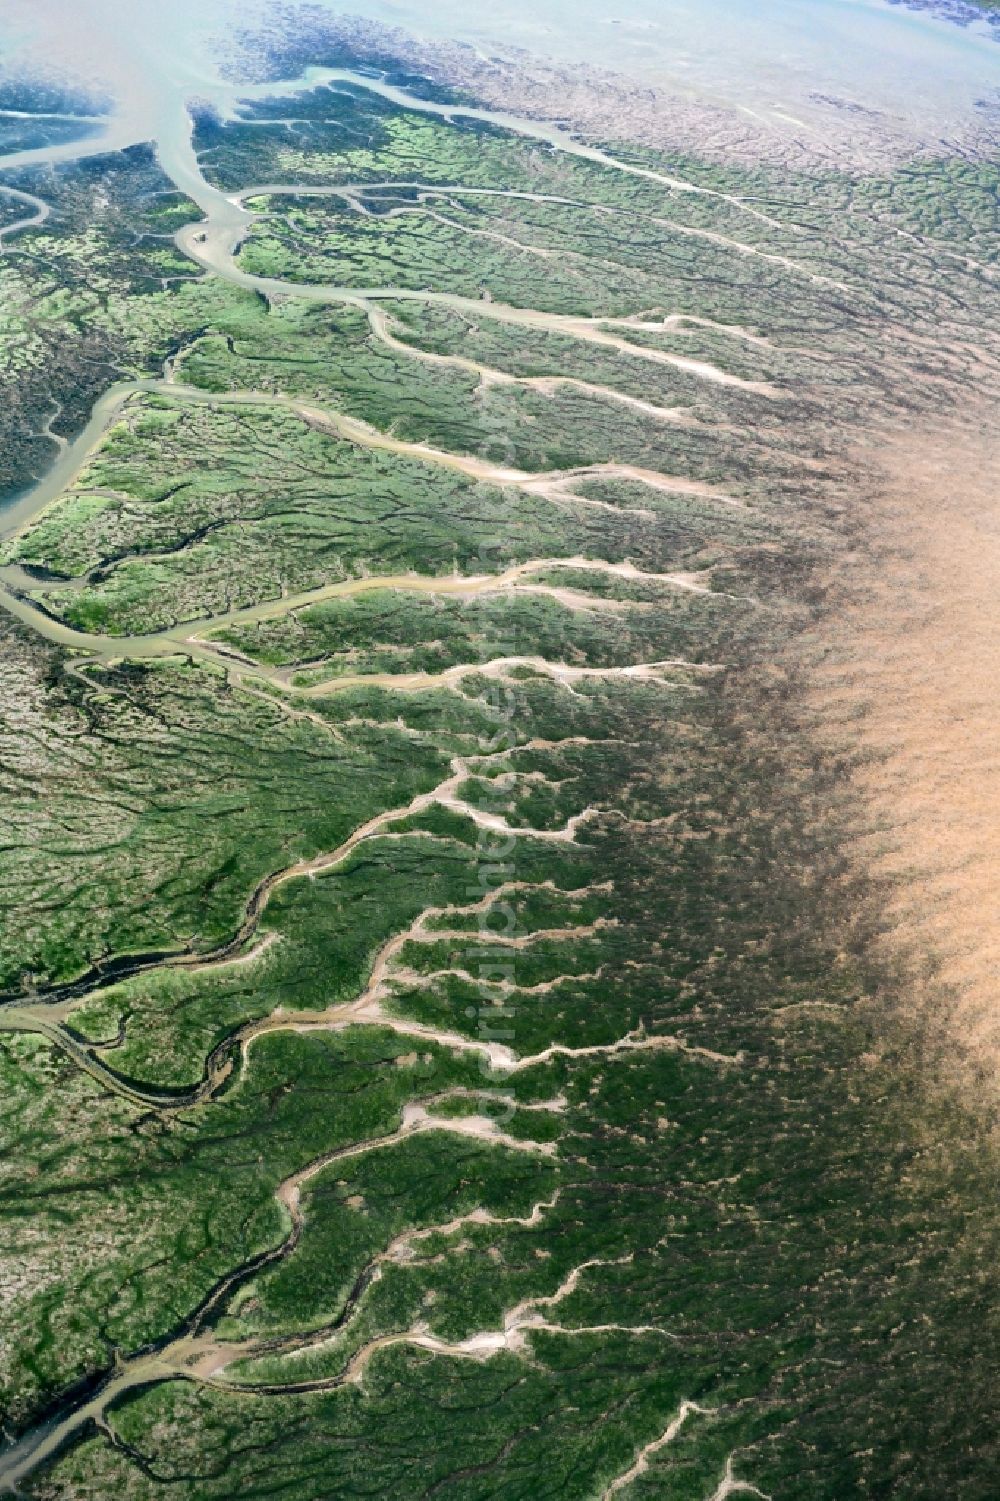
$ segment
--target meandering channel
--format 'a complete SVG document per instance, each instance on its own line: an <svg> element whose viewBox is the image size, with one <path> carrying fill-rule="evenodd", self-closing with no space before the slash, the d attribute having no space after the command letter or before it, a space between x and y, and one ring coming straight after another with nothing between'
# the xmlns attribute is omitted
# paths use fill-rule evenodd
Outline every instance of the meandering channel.
<svg viewBox="0 0 1000 1501"><path fill-rule="evenodd" d="M232 1053L276 1026L388 1025L448 1046L477 1047L473 1040L408 1023L383 1009L371 986L383 983L385 965L343 1016L267 1018L235 1033L209 1058L203 1082L183 1098L142 1088L118 1075L64 1023L76 1000L131 976L160 968L196 968L243 961L272 894L283 884L338 867L365 841L389 833L394 823L438 803L508 837L571 843L602 810L586 807L557 829L522 828L463 801L459 790L471 773L470 758L454 757L446 778L404 807L387 810L355 829L337 849L270 873L257 882L234 936L211 955L182 952L119 957L51 993L7 998L0 1012L0 1028L32 1030L59 1047L101 1084L143 1109L187 1109L210 1098L227 1076ZM514 1150L552 1154L555 1146L507 1135L490 1116L435 1117L425 1101L406 1106L399 1128L387 1135L338 1147L291 1175L275 1191L290 1221L285 1239L222 1277L174 1337L118 1363L102 1384L9 1446L0 1457L0 1490L12 1491L126 1394L172 1378L218 1382L221 1366L247 1350L227 1350L203 1334L207 1322L237 1285L294 1249L302 1230L301 1190L315 1175L341 1159L389 1146L415 1131L438 1130L472 1134ZM157 147L165 172L202 210L205 220L180 232L178 246L207 271L253 291L343 302L364 309L375 331L394 344L378 303L389 299L416 298L586 340L771 400L785 394L767 383L742 380L705 363L628 343L622 321L574 319L444 294L298 285L249 276L235 264L235 251L252 220L239 195L226 195L206 182L191 141L191 120L182 97L165 104ZM520 486L546 502L585 504L566 487L584 472L618 474L660 488L729 504L740 503L709 487L624 466L604 465L570 474L532 475L396 440L354 419L262 393L211 396L166 378L162 381L121 382L100 397L85 428L64 450L43 480L4 513L1 528L6 536L23 528L77 479L130 395L161 390L187 401L285 404L340 437L454 467L473 478ZM324 598L387 587L472 593L526 584L533 570L578 564L578 559L537 559L495 577L440 580L407 576L347 580L296 599L276 601L218 618L195 621L147 637L103 638L72 630L41 610L27 595L24 579L8 572L0 590L0 605L47 639L97 661L188 653L219 663L219 649L201 638L221 625L253 622ZM409 107L489 121L600 165L653 181L674 192L717 197L772 227L776 222L744 200L616 159L578 141L562 129L489 111L430 105L370 78L336 70L313 70L284 87L290 93L321 83L368 88ZM738 1062L690 1045L681 1037L633 1035L580 1049L554 1044L528 1059L488 1053L491 1065L507 1071L577 1054L618 1054L649 1046L689 1050L714 1067ZM704 664L643 662L619 669L594 669L513 656L475 668L499 675L528 665L568 687L579 676L615 672L631 678L660 682L665 673L712 670ZM500 1336L482 1335L453 1347L411 1331L374 1340L335 1381L353 1380L376 1350L407 1339L430 1350L483 1358L504 1347L535 1311L534 1304ZM77 160L124 143L125 126L111 122L103 136L0 160L0 170ZM23 194L34 213L6 230L7 235L44 221L48 206ZM225 659L233 675L266 675L255 665ZM240 96L274 95L279 87L269 84L238 91ZM698 586L682 576L663 575L683 588ZM398 934L383 951L383 959L402 945ZM401 676L366 679L406 686ZM587 567L629 569L587 560ZM451 669L453 680L473 668Z"/></svg>

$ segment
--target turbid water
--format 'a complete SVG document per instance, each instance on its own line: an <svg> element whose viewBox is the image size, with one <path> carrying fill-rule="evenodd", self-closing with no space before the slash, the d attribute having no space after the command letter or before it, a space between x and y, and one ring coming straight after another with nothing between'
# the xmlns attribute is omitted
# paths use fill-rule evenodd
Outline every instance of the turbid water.
<svg viewBox="0 0 1000 1501"><path fill-rule="evenodd" d="M443 38L459 38L485 50L517 46L564 62L611 68L645 84L674 88L738 106L762 108L777 119L782 109L809 100L822 76L825 90L843 91L858 102L924 124L956 119L969 104L968 88L997 87L997 64L987 26L959 28L935 16L871 0L675 0L590 0L582 6L573 0L512 1L484 15L455 0L436 0L432 7L418 0L365 0L355 9L385 22Z"/></svg>
<svg viewBox="0 0 1000 1501"><path fill-rule="evenodd" d="M659 0L513 0L487 10L448 0L354 0L347 13L402 27L427 39L465 42L484 55L523 49L562 65L606 68L671 95L723 104L792 134L838 128L845 105L879 112L897 129L924 143L961 134L982 119L982 102L1000 98L1000 48L985 22L962 28L932 14L872 0L675 0L667 7ZM107 147L162 136L183 95L206 97L224 108L235 96L219 70L220 40L275 16L269 0L177 0L168 8L150 0L91 0L84 10L66 7L60 0L8 0L0 27L5 57L68 72L115 94L119 110L102 140ZM22 153L23 162L72 157L72 145L49 151ZM322 0L333 16L345 13L333 0Z"/></svg>

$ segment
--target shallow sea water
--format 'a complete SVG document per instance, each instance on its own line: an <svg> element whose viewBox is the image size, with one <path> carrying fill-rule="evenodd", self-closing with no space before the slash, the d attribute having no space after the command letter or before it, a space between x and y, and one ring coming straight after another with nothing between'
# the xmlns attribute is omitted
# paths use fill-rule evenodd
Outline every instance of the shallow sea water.
<svg viewBox="0 0 1000 1501"><path fill-rule="evenodd" d="M818 93L883 113L924 141L955 135L981 117L981 100L1000 100L1000 45L982 24L963 28L932 15L873 0L510 0L488 7L468 5L468 0L354 0L349 6L320 0L334 14L360 14L431 38L460 40L494 55L521 48L564 64L601 66L684 97L731 105L795 131L804 122L813 126L828 107L815 101ZM0 27L0 45L9 64L25 57L111 87L121 104L120 132L135 139L155 135L167 95L216 92L219 81L213 38L279 9L267 0L171 0L87 0L6 0Z"/></svg>

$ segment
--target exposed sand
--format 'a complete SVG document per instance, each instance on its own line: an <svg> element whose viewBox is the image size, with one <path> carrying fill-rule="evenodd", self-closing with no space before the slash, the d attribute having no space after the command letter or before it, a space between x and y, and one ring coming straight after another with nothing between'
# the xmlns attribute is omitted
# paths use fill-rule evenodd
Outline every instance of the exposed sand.
<svg viewBox="0 0 1000 1501"><path fill-rule="evenodd" d="M828 726L855 735L869 758L855 776L863 811L874 813L875 830L858 838L858 856L884 892L885 945L891 958L906 964L905 999L935 1044L939 1063L961 1060L963 1083L976 1076L987 1088L1000 1084L1000 445L985 413L980 420L935 432L893 434L874 456L885 479L866 526L878 555L857 565L862 585L833 635L835 646L818 673L817 703Z"/></svg>

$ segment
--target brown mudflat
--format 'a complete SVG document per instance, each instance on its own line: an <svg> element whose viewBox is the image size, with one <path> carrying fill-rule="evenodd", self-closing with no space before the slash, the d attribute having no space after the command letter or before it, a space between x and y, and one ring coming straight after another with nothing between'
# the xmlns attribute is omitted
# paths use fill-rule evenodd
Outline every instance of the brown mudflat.
<svg viewBox="0 0 1000 1501"><path fill-rule="evenodd" d="M962 1061L985 1083L1000 1085L1000 445L986 415L932 434L899 433L877 444L876 478L865 524L870 542L857 566L853 599L833 628L834 649L817 675L820 715L858 735L863 762L855 777L858 805L869 813L868 832L858 840L858 856L884 895L884 934L893 958L905 960L910 977L905 993L938 1045L940 1060Z"/></svg>

